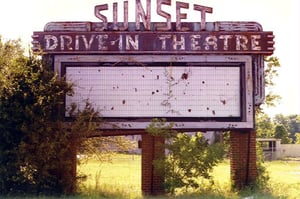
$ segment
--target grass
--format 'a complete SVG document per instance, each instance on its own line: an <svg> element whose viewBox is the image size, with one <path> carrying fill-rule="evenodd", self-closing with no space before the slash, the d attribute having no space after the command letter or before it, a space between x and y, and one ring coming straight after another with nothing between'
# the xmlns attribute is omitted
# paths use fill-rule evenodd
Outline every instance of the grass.
<svg viewBox="0 0 300 199"><path fill-rule="evenodd" d="M141 189L141 155L122 155L118 154L115 158L109 161L102 163L99 161L92 159L93 160L88 160L87 164L83 164L78 166L78 172L87 175L87 179L83 181L80 185L82 192L86 195L91 195L96 194L102 191L109 195L114 195L115 193L133 197L132 194L138 196L142 196Z"/></svg>
<svg viewBox="0 0 300 199"><path fill-rule="evenodd" d="M270 185L271 192L275 195L279 197L285 197L293 199L297 199L300 198L300 161L286 161L282 160L284 161L277 161L267 162L266 165L268 171L271 178L270 181Z"/></svg>
<svg viewBox="0 0 300 199"><path fill-rule="evenodd" d="M91 198L118 198L139 199L143 198L141 191L141 156L137 155L122 155L118 154L109 162L101 162L91 159L85 164L79 165L78 171L88 176L80 185L82 197ZM281 161L266 162L266 166L270 176L270 185L265 189L269 192L263 193L254 193L250 191L245 191L241 193L232 192L230 188L230 170L229 161L225 161L217 166L214 170L213 174L215 181L215 185L212 187L203 186L202 192L195 195L187 195L175 197L181 199L205 198L209 199L242 198L247 198L249 195L251 199L258 199L262 198L271 199L275 198L294 199L300 198L300 161L286 161ZM167 197L155 197L155 199L162 199Z"/></svg>
<svg viewBox="0 0 300 199"><path fill-rule="evenodd" d="M183 199L197 199L201 198L208 199L300 199L300 159L286 160L266 162L266 166L270 176L270 183L265 192L254 192L250 190L247 190L240 193L235 192L230 189L230 168L228 160L221 163L214 169L213 174L215 182L215 186L208 186L204 183L200 193L192 194L185 194L174 197L161 196L159 197L148 197L142 196L141 189L141 156L137 155L127 155L117 154L109 161L101 162L94 159L89 159L85 164L81 164L77 167L79 172L87 176L80 184L80 192L78 195L70 197L61 197L59 198L74 199L80 199L84 198L97 199L162 199L170 198ZM56 197L32 197L35 198L53 199ZM27 198L33 198L28 196Z"/></svg>

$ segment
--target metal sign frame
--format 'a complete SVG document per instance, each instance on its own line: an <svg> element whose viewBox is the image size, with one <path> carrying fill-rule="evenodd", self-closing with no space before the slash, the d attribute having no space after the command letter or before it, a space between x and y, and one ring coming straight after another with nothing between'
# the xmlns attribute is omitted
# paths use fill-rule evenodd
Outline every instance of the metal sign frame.
<svg viewBox="0 0 300 199"><path fill-rule="evenodd" d="M183 117L167 118L168 122L174 123L174 129L185 131L208 130L245 129L250 129L254 128L254 118L253 108L254 106L252 68L252 57L245 55L202 55L200 56L192 55L116 55L112 56L102 55L56 55L54 58L54 62L55 70L59 73L61 77L64 75L64 67L66 63L75 63L77 64L107 62L115 62L113 63L124 62L168 62L177 63L182 62L217 63L227 65L231 63L242 63L241 68L242 68L241 72L241 113L239 117L210 117L206 118L202 117L187 118ZM110 131L119 129L123 131L142 130L146 128L151 122L151 118L147 117L143 118L132 118L128 117L116 118L105 118L105 124L101 126L101 130L105 130ZM155 116L151 117L155 119Z"/></svg>
<svg viewBox="0 0 300 199"><path fill-rule="evenodd" d="M133 32L35 32L37 42L43 50L43 52L46 52L58 54L82 54L86 53L93 54L155 54L153 53L162 54L178 53L185 54L269 54L273 51L273 37L272 32L234 32L230 31L210 32L206 31L200 32L156 32L155 34L152 32L138 32Z"/></svg>

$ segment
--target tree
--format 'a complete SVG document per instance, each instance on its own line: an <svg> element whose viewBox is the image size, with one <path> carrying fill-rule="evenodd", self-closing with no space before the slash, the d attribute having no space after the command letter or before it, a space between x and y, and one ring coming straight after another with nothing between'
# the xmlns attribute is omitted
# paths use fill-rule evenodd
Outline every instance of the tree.
<svg viewBox="0 0 300 199"><path fill-rule="evenodd" d="M3 41L3 40L0 34L0 70L5 70L11 67L12 66L14 66L19 63L23 63L25 57L23 56L24 51L21 46L21 41L19 40L13 40Z"/></svg>
<svg viewBox="0 0 300 199"><path fill-rule="evenodd" d="M95 112L92 107L87 105L86 109L82 111L74 111L73 114L78 116L72 124L65 123L64 116L65 113L64 102L65 95L72 95L72 86L68 84L62 79L58 79L56 75L46 65L42 65L41 60L35 57L25 57L19 40L10 40L6 42L0 41L0 60L1 64L0 71L0 154L0 191L1 195L14 194L55 194L70 193L74 191L76 180L72 174L73 170L74 160L71 155L75 138L80 141L92 127L90 120L96 116Z"/></svg>
<svg viewBox="0 0 300 199"><path fill-rule="evenodd" d="M1 72L1 77L2 83L0 87L0 118L1 146L0 150L1 155L0 172L1 177L0 188L2 194L10 193L43 192L51 193L58 192L62 192L62 185L59 178L55 178L53 174L61 169L63 173L63 165L56 161L62 161L62 157L69 149L66 138L69 136L67 132L61 132L62 126L62 116L59 108L62 104L62 97L67 93L71 91L69 86L65 83L58 81L55 76L45 69L42 69L38 60L15 55L11 57L7 56L2 57L3 65ZM19 48L18 41L14 42L10 41L3 46L5 51L9 45L9 51L22 52L10 48ZM48 164L51 160L54 164ZM12 43L17 45L11 45Z"/></svg>
<svg viewBox="0 0 300 199"><path fill-rule="evenodd" d="M289 121L289 126L288 131L290 132L290 136L293 140L293 142L296 142L296 138L295 134L298 132L300 132L300 115L290 115L289 117L288 115Z"/></svg>
<svg viewBox="0 0 300 199"><path fill-rule="evenodd" d="M274 125L271 119L268 115L264 113L261 113L257 115L256 120L257 137L262 138L269 138L274 137Z"/></svg>
<svg viewBox="0 0 300 199"><path fill-rule="evenodd" d="M21 164L18 157L18 147L24 135L20 129L22 128L21 122L27 120L24 116L24 112L16 107L23 107L23 103L16 103L15 99L21 99L23 95L19 96L14 95L15 90L22 92L22 84L15 84L13 79L18 79L23 68L27 61L22 54L23 52L20 46L20 41L10 40L4 43L0 40L0 116L0 166L0 193L7 193L9 190L14 191L24 189L23 182L27 180L22 175L20 170Z"/></svg>
<svg viewBox="0 0 300 199"><path fill-rule="evenodd" d="M274 127L273 123L269 117L263 112L263 106L272 107L276 105L276 103L282 98L278 95L273 93L271 89L275 86L274 77L278 76L278 69L280 66L279 59L276 57L267 57L265 60L266 64L264 72L265 78L265 87L267 91L267 93L265 97L264 103L260 106L255 107L255 114L256 124L257 136L260 137L273 137L274 132L273 134Z"/></svg>
<svg viewBox="0 0 300 199"><path fill-rule="evenodd" d="M300 133L298 132L299 133L295 133L296 141L295 143L298 144L300 144Z"/></svg>
<svg viewBox="0 0 300 199"><path fill-rule="evenodd" d="M287 129L289 125L288 122L289 124L288 119L288 118L282 114L276 114L274 117L273 122L274 120L274 124L278 125L280 124L286 127Z"/></svg>
<svg viewBox="0 0 300 199"><path fill-rule="evenodd" d="M266 106L270 107L274 107L276 104L281 98L279 95L275 94L272 92L272 88L275 86L274 77L277 77L278 75L278 68L280 67L280 63L278 58L273 56L269 57L268 56L265 60L266 64L264 72L265 72L265 86L268 90L269 91L266 95L265 102L264 102Z"/></svg>
<svg viewBox="0 0 300 199"><path fill-rule="evenodd" d="M281 143L284 144L289 144L293 141L291 140L293 139L289 138L289 133L285 127L285 126L281 124L277 124L279 125L276 125L275 129L275 133L274 137L278 139L281 139Z"/></svg>
<svg viewBox="0 0 300 199"><path fill-rule="evenodd" d="M300 116L296 115L291 115L285 116L281 114L277 114L279 115L275 115L274 119L274 123L283 125L290 134L290 138L294 139L293 140L293 143L297 142L296 141L295 133L298 132L300 132Z"/></svg>

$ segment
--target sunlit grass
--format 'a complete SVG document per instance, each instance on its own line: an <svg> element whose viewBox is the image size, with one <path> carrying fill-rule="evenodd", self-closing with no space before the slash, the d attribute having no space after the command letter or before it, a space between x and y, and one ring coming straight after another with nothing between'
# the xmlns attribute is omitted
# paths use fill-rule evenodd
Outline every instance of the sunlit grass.
<svg viewBox="0 0 300 199"><path fill-rule="evenodd" d="M122 155L118 154L109 162L100 162L93 159L89 160L86 164L79 165L78 170L87 176L86 180L81 183L81 192L83 196L88 196L88 198L120 198L139 199L143 198L141 191L141 156L137 155ZM254 193L251 191L246 191L241 194L231 190L230 177L230 168L229 161L227 160L218 165L214 170L213 173L215 184L212 186L204 182L200 192L195 195L191 195L187 196L186 194L177 196L176 198L184 199L203 198L211 199L216 198L220 199L243 198L250 196L254 199L259 199L263 198L270 199L275 198L300 199L300 161L279 161L267 162L266 166L270 176L270 184L264 193ZM167 197L156 197L156 199L161 199Z"/></svg>
<svg viewBox="0 0 300 199"><path fill-rule="evenodd" d="M268 171L270 176L270 185L271 192L275 195L280 197L284 197L284 196L290 199L299 199L300 197L300 161L273 161L271 162L267 162L266 165Z"/></svg>
<svg viewBox="0 0 300 199"><path fill-rule="evenodd" d="M109 195L114 195L116 192L120 195L126 195L127 198L139 198L142 196L141 189L141 155L123 155L119 154L111 160L103 162L94 159L88 160L87 164L80 164L78 168L79 172L87 176L87 177L80 185L81 190L84 194L92 195L96 195L100 192L104 192ZM117 196L112 197L116 198Z"/></svg>

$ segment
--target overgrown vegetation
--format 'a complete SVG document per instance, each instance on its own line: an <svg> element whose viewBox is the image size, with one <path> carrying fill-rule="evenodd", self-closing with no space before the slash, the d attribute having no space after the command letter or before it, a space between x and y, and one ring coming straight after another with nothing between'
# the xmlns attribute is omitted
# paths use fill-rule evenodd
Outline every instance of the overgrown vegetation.
<svg viewBox="0 0 300 199"><path fill-rule="evenodd" d="M63 80L59 79L50 68L35 57L24 57L20 41L11 40L4 42L0 39L0 167L0 195L10 196L15 195L56 195L74 193L76 189L76 181L74 173L74 165L76 165L76 154L74 150L74 146L78 147L80 154L93 158L95 154L99 161L111 156L112 147L126 151L131 144L119 138L104 138L100 137L91 139L89 133L94 131L100 122L97 111L87 102L85 109L80 111L74 105L68 110L70 116L76 116L72 123L65 123L65 114L64 99L65 95L72 95L72 85L68 84ZM149 127L147 131L154 136L162 136L166 138L165 148L169 151L167 155L156 160L155 167L165 175L165 189L173 195L178 191L187 193L191 190L199 194L211 189L203 189L203 187L217 187L213 178L212 169L224 158L224 147L220 144L209 145L200 133L189 135L172 130L172 125L163 120L155 120ZM274 118L275 126L266 115L261 115L262 121L257 123L259 136L264 137L272 136L283 139L286 143L299 142L300 122L299 116L295 115L286 118L279 115ZM266 68L266 86L273 86L273 78L277 73L276 68L280 66L278 59L273 57L267 60L268 64ZM260 155L257 162L258 172L257 186L272 189L268 184L269 177ZM266 100L267 105L274 105L279 96L272 94L268 94Z"/></svg>
<svg viewBox="0 0 300 199"><path fill-rule="evenodd" d="M85 111L74 111L71 113L79 116L72 125L64 124L64 118L65 110L63 104L65 95L72 95L72 87L63 80L58 79L54 72L41 63L41 60L34 57L25 57L19 41L10 40L5 42L0 41L0 144L0 195L49 194L53 195L74 192L76 180L73 174L76 163L72 146L80 135L80 133L86 133L91 129L90 120L94 115L94 111L88 104Z"/></svg>
<svg viewBox="0 0 300 199"><path fill-rule="evenodd" d="M269 186L269 182L270 178L269 173L267 170L265 163L265 159L264 156L263 151L260 145L257 144L256 146L257 160L256 159L257 175L256 182L253 188L259 190L259 191L266 190L267 190Z"/></svg>
<svg viewBox="0 0 300 199"><path fill-rule="evenodd" d="M264 163L266 169L269 176L268 186L264 187L261 189L249 189L239 192L231 190L230 179L230 164L227 158L215 167L210 175L214 176L214 185L212 185L206 181L201 181L201 186L196 193L188 193L180 192L175 196L143 197L141 191L141 186L140 182L141 176L141 156L137 155L133 155L115 154L110 161L103 161L100 168L98 161L94 159L89 159L85 165L79 165L79 169L89 177L84 183L86 189L80 194L85 198L98 198L143 199L151 199L149 198L158 199L174 198L187 199L194 199L198 198L213 199L244 199L248 197L255 199L273 199L277 198L296 199L300 194L300 185L299 181L300 173L300 162L291 160L274 161Z"/></svg>
<svg viewBox="0 0 300 199"><path fill-rule="evenodd" d="M213 167L223 159L224 151L222 144L215 144L209 145L207 141L200 132L193 135L184 133L180 133L172 130L172 124L167 124L165 120L154 119L153 121L146 130L150 134L154 136L161 136L166 138L165 147L168 154L163 157L159 157L154 164L156 170L161 172L165 177L165 190L173 195L179 190L187 192L192 190L197 192L201 187L201 181L198 181L200 177L209 181L211 185L214 183L211 173Z"/></svg>

